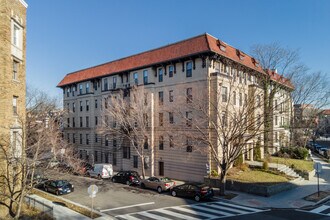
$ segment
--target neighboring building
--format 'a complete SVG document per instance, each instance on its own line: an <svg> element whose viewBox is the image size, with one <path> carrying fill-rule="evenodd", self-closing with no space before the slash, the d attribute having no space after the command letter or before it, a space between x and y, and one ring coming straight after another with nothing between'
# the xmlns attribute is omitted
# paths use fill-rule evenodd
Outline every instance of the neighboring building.
<svg viewBox="0 0 330 220"><path fill-rule="evenodd" d="M323 136L329 138L330 136L330 109L325 109L319 114L318 119L318 124L317 129L318 135Z"/></svg>
<svg viewBox="0 0 330 220"><path fill-rule="evenodd" d="M26 80L25 68L26 62L26 14L27 4L22 0L1 0L0 5L0 144L12 152L14 157L18 157L23 153L22 144L23 143L22 136L22 123L25 119L25 102ZM0 213L3 214L3 212L0 207ZM2 157L2 153L0 151L0 157Z"/></svg>
<svg viewBox="0 0 330 220"><path fill-rule="evenodd" d="M259 92L263 93L262 79L267 74L255 59L208 34L204 34L186 40L93 67L67 74L57 86L63 89L63 99L64 107L69 113L65 121L67 125L64 130L65 138L77 145L81 158L94 162L112 163L115 170L126 169L133 169L140 170L140 162L133 148L121 147L121 151L115 151L120 147L118 137L98 134L97 130L102 124L102 109L106 107L107 97L120 91L128 91L133 85L141 86L152 95L150 103L157 107L150 114L152 118L151 129L154 136L150 138L151 158L150 164L151 168L147 170L147 175L158 175L187 180L201 181L206 173L205 163L215 167L210 155L193 150L187 139L187 148L174 148L172 137L161 135L163 122L174 126L166 129L176 129L178 124L189 127L188 123L182 124L180 119L169 110L179 104L178 99L183 96L193 98L205 93L205 102L206 106L210 101L218 101L219 107L225 102L232 102L232 108L238 108L248 100L257 103L262 103L262 95L255 95ZM289 94L293 87L287 79L270 76L270 80L281 84L282 91L286 91L286 97L290 98ZM236 91L234 101L229 97L231 85L229 78L233 83L242 89ZM250 117L259 118L263 116L263 108L262 104L252 112ZM247 144L247 148L253 148L257 140L252 140ZM250 154L245 155L245 159L253 159L253 150ZM289 123L290 119L286 117L282 124ZM190 110L186 109L186 117L189 118ZM280 130L285 128L275 127ZM210 138L214 135L210 133Z"/></svg>

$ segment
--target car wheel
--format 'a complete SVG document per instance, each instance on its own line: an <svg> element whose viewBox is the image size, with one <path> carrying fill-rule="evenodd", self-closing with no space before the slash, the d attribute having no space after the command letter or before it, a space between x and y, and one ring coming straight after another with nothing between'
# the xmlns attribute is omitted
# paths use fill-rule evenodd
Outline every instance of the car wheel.
<svg viewBox="0 0 330 220"><path fill-rule="evenodd" d="M45 186L44 188L45 192L48 192L48 190Z"/></svg>
<svg viewBox="0 0 330 220"><path fill-rule="evenodd" d="M145 189L145 184L143 182L141 185L141 188Z"/></svg>
<svg viewBox="0 0 330 220"><path fill-rule="evenodd" d="M126 183L126 185L130 185L130 181L127 180Z"/></svg>
<svg viewBox="0 0 330 220"><path fill-rule="evenodd" d="M200 197L199 195L195 195L194 200L197 202L199 202L201 198Z"/></svg>
<svg viewBox="0 0 330 220"><path fill-rule="evenodd" d="M158 193L162 193L162 189L159 185L157 188Z"/></svg>
<svg viewBox="0 0 330 220"><path fill-rule="evenodd" d="M176 190L175 192L174 189L171 193L172 196L175 197L177 196Z"/></svg>
<svg viewBox="0 0 330 220"><path fill-rule="evenodd" d="M116 179L114 178L112 178L112 182L115 183L116 183Z"/></svg>
<svg viewBox="0 0 330 220"><path fill-rule="evenodd" d="M54 193L58 196L59 195L59 191L58 190Z"/></svg>

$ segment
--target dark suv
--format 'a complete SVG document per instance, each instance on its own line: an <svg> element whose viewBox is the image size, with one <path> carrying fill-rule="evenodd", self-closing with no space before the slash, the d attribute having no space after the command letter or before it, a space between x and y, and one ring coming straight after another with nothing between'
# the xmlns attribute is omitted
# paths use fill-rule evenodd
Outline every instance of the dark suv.
<svg viewBox="0 0 330 220"><path fill-rule="evenodd" d="M112 181L116 183L116 182L121 183L123 183L127 185L139 185L140 183L140 175L135 171L121 171L112 177Z"/></svg>

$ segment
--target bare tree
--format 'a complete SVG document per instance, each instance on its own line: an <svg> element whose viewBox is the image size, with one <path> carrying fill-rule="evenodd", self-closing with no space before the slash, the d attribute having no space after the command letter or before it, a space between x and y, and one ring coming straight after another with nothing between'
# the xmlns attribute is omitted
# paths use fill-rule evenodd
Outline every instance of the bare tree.
<svg viewBox="0 0 330 220"><path fill-rule="evenodd" d="M150 145L151 141L150 141L152 129L151 121L152 104L150 100L154 99L150 96L154 95L145 91L143 87L133 87L129 93L119 92L118 94L109 96L106 99L102 117L103 119L103 126L99 130L105 135L111 135L119 140L119 148L114 149L114 151L122 150L128 152L130 152L131 145L140 159L141 163L141 169L143 178L145 178L145 169L149 166L148 159L152 154L153 149Z"/></svg>
<svg viewBox="0 0 330 220"><path fill-rule="evenodd" d="M27 92L27 106L26 117L17 116L17 123L21 126L19 132L14 132L12 137L6 136L1 137L0 142L0 155L4 165L0 167L0 205L7 208L11 217L18 219L21 214L21 208L24 201L24 197L32 190L36 182L34 178L36 170L42 165L42 161L48 163L51 158L58 157L60 153L60 149L67 149L67 153L62 156L72 160L72 147L62 138L61 125L61 119L63 115L62 111L56 111L56 102L44 93L34 89Z"/></svg>
<svg viewBox="0 0 330 220"><path fill-rule="evenodd" d="M222 195L225 193L225 188L227 173L237 159L243 155L248 158L253 157L252 152L257 146L256 142L260 141L263 135L263 127L264 119L262 114L263 110L263 97L264 93L260 76L252 74L248 76L237 66L235 66L236 70L226 74L217 74L221 76L212 76L209 83L210 91L194 87L195 93L191 94L188 93L186 97L181 98L181 102L177 106L176 114L179 114L183 120L181 124L181 132L178 133L182 140L182 146L192 147L192 151L198 151L208 155L211 167L219 172L219 176L221 184L220 191ZM177 133L176 129L167 129L173 130Z"/></svg>
<svg viewBox="0 0 330 220"><path fill-rule="evenodd" d="M312 105L315 110L310 118L314 120L322 107L329 105L329 96L330 88L326 86L330 79L326 75L319 72L313 73L309 72L309 68L300 62L299 50L293 50L289 48L285 48L277 43L272 43L270 44L260 45L260 44L252 46L251 53L256 59L260 61L260 64L266 72L277 71L294 85L294 89L292 93L292 100L295 105L308 106ZM273 127L273 108L275 95L279 90L281 86L281 83L271 83L275 81L269 80L271 76L269 73L265 80L265 102L265 132L266 132L264 140L266 148L274 143L272 139L273 135L272 129ZM294 145L296 140L301 136L301 128L302 124L294 120L294 111L292 107L290 111L291 116L290 129L291 136L290 140L292 145ZM307 139L311 137L312 132L307 132L310 133ZM310 131L310 127L305 129Z"/></svg>

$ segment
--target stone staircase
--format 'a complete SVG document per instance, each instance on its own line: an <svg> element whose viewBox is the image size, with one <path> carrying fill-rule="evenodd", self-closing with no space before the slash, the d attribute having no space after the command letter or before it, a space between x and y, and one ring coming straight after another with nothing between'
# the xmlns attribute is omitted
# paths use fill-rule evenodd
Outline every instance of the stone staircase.
<svg viewBox="0 0 330 220"><path fill-rule="evenodd" d="M294 171L294 170L287 166L283 164L270 163L268 164L270 169L278 170L278 171L287 175L288 176L296 178L291 182L299 183L305 179L302 177ZM254 167L262 167L263 163L262 162L254 161L245 161L249 166Z"/></svg>

